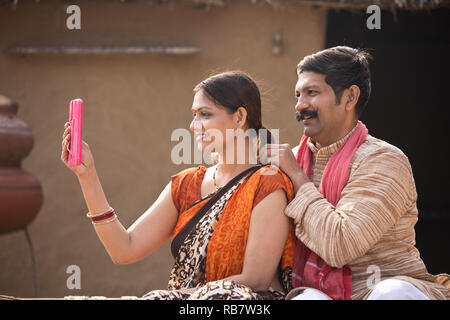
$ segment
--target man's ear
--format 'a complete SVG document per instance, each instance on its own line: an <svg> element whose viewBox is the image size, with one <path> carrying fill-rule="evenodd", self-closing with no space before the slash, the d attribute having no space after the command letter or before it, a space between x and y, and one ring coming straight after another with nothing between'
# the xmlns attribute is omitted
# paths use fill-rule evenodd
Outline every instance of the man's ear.
<svg viewBox="0 0 450 320"><path fill-rule="evenodd" d="M247 114L247 110L243 107L239 107L237 111L235 113L235 120L237 124L238 127L236 128L240 128L242 129L246 126Z"/></svg>
<svg viewBox="0 0 450 320"><path fill-rule="evenodd" d="M360 95L360 90L358 86L356 85L352 85L347 89L345 90L345 94L344 99L346 99L345 107L346 111L354 111Z"/></svg>

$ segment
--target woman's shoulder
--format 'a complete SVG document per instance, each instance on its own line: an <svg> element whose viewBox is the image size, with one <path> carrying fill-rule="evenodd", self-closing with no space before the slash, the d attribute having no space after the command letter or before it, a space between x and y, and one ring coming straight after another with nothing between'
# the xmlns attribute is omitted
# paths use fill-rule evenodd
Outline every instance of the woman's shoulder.
<svg viewBox="0 0 450 320"><path fill-rule="evenodd" d="M282 171L279 167L272 165L266 165L262 167L261 167L258 171L260 178L260 184L271 182L271 183L292 184L292 183L289 176Z"/></svg>
<svg viewBox="0 0 450 320"><path fill-rule="evenodd" d="M260 201L273 192L277 190L282 189L286 194L288 201L291 201L293 196L293 186L291 181L289 177L281 170L277 167L272 165L268 165L259 169L257 178L259 178L257 187L255 191L254 206Z"/></svg>

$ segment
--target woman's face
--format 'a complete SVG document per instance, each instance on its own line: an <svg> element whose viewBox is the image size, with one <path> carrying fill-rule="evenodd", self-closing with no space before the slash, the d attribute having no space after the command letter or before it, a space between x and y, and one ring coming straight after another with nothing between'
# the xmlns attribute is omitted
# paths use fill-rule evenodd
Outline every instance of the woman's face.
<svg viewBox="0 0 450 320"><path fill-rule="evenodd" d="M193 119L190 125L190 128L194 133L198 148L201 152L208 151L221 153L220 150L226 150L226 130L241 128L242 119L239 119L237 113L230 114L227 109L216 104L208 98L201 88L194 96L192 108L193 115Z"/></svg>

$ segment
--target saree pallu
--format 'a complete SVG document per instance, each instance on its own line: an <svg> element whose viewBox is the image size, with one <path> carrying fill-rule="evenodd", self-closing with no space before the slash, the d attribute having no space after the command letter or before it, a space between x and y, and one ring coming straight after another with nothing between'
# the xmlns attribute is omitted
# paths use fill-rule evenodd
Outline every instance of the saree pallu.
<svg viewBox="0 0 450 320"><path fill-rule="evenodd" d="M275 170L265 165L250 176L245 177L227 191L203 216L184 240L177 255L169 279L168 290L157 290L149 292L142 298L153 299L253 299L283 298L285 293L291 290L291 275L295 242L294 224L290 221L289 233L281 259L278 272L284 291L256 292L247 286L236 282L223 279L242 272L251 214L254 206L266 196L279 189L284 189L288 201L292 201L293 193L293 188L289 178L279 170L270 174L266 170ZM209 196L196 201L191 201L199 198L201 184L206 168L201 166L197 168L188 169L172 178L172 194L175 204L181 213L174 229L174 238L188 222L208 200ZM186 293L182 291L187 288L197 288L194 293Z"/></svg>

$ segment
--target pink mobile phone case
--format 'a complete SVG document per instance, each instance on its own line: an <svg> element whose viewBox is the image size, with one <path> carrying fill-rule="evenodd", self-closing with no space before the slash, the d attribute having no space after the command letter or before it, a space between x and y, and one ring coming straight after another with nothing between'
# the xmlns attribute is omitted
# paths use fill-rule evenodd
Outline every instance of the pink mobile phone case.
<svg viewBox="0 0 450 320"><path fill-rule="evenodd" d="M75 99L70 101L70 116L69 120L71 129L70 148L68 159L68 166L77 166L81 164L82 138L82 123L83 107L83 103L82 99Z"/></svg>

